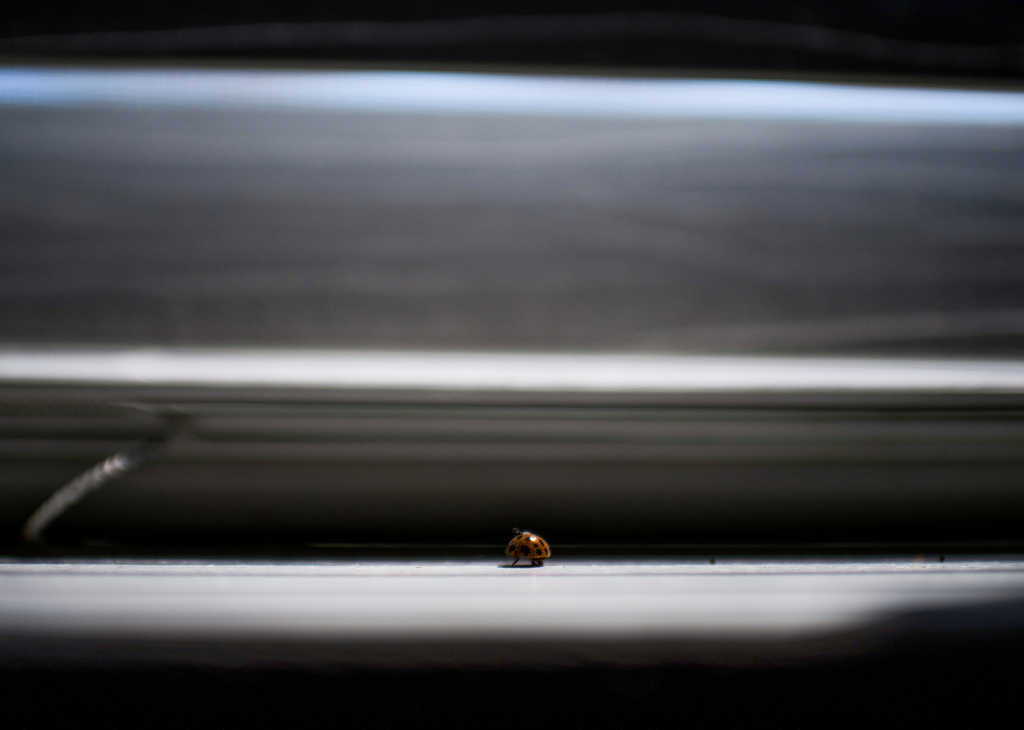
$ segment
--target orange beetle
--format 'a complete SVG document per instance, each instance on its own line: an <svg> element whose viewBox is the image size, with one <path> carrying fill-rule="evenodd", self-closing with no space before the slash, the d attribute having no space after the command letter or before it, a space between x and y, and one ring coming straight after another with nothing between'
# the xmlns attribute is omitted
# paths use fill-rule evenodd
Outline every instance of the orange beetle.
<svg viewBox="0 0 1024 730"><path fill-rule="evenodd" d="M540 536L514 528L515 537L508 544L505 551L506 556L515 559L512 565L516 564L519 559L530 558L532 566L543 566L543 561L551 556L551 551L547 542Z"/></svg>

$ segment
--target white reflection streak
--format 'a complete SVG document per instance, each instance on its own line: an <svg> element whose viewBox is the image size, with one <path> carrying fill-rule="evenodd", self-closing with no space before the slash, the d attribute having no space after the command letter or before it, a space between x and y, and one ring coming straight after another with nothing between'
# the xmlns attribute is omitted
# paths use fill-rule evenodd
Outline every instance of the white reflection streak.
<svg viewBox="0 0 1024 730"><path fill-rule="evenodd" d="M500 353L226 350L52 350L0 349L0 384L49 383L88 384L410 390L683 393L722 392L857 392L862 391L973 392L1024 393L1024 361L762 357L713 357L657 355L596 355Z"/></svg>
<svg viewBox="0 0 1024 730"><path fill-rule="evenodd" d="M140 106L297 108L363 112L636 118L717 119L914 124L1024 125L1024 94L1016 92L880 87L784 81L562 77L426 72L352 71L299 71L92 69L0 67L0 105L62 106L91 104Z"/></svg>

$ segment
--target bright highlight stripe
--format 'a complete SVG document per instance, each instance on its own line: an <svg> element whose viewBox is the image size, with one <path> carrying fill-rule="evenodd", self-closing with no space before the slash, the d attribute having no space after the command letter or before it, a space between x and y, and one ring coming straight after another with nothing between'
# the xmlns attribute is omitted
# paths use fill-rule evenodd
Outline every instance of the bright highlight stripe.
<svg viewBox="0 0 1024 730"><path fill-rule="evenodd" d="M271 108L364 112L637 118L711 119L914 124L1024 125L1024 93L1008 92L879 87L779 81L647 79L530 76L424 72L330 72L304 71L89 69L0 67L0 105L20 106L111 105L140 107Z"/></svg>
<svg viewBox="0 0 1024 730"><path fill-rule="evenodd" d="M285 388L549 392L699 393L704 392L935 392L1024 393L1024 361L752 357L715 357L640 355L527 354L415 352L166 350L24 350L0 349L0 384L76 384L223 387L278 387Z"/></svg>

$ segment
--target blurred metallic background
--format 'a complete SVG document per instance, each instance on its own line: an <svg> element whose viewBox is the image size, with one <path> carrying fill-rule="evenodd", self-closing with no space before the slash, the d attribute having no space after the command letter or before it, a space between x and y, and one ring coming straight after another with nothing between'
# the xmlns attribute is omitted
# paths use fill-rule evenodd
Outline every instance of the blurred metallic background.
<svg viewBox="0 0 1024 730"><path fill-rule="evenodd" d="M9 343L292 346L390 348L1019 355L1024 351L1024 181L1024 127L1019 116L986 118L985 94L925 91L965 111L935 122L926 111L886 124L884 115L857 124L856 104L832 98L829 85L809 85L811 114L772 114L772 97L787 93L785 84L749 84L733 92L749 113L676 114L630 110L631 95L620 93L618 113L470 108L453 101L385 113L297 101L278 88L241 106L208 98L153 101L118 75L97 71L107 96L0 103L0 339ZM151 93L188 83L194 72L166 72L150 78ZM431 95L448 75L425 74L406 93ZM294 84L316 84L317 73L295 73ZM260 74L234 74L258 89ZM685 86L662 97L701 94ZM870 87L857 101L870 105Z"/></svg>
<svg viewBox="0 0 1024 730"><path fill-rule="evenodd" d="M1019 94L770 82L686 81L446 74L9 67L0 78L0 332L7 364L30 354L40 364L6 372L3 390L3 521L9 537L49 491L138 438L159 434L169 414L190 423L155 461L82 501L60 523L82 539L219 539L307 541L484 542L520 523L562 542L589 542L610 530L622 542L705 542L1017 539L1024 502L1019 486L1024 449L1017 357L1024 351L1024 102ZM148 382L99 359L100 378L48 367L75 353L68 346L102 348L308 348L399 353L399 368L415 381L427 366L400 352L493 351L496 361L451 360L447 382L430 388L332 381L330 360L320 389L246 381L247 358L221 363L218 378ZM928 359L895 380L856 381L857 363L737 361L760 385L734 386L729 362L701 365L720 382L695 397L697 371L666 361L674 383L644 397L629 381L643 366L627 359L603 365L620 386L580 399L588 365L502 362L510 351L954 358L936 368L969 373L961 384L929 386ZM978 356L1001 358L1009 380L992 391L970 373ZM520 389L485 383L497 369L527 378ZM529 386L559 366L558 387Z"/></svg>

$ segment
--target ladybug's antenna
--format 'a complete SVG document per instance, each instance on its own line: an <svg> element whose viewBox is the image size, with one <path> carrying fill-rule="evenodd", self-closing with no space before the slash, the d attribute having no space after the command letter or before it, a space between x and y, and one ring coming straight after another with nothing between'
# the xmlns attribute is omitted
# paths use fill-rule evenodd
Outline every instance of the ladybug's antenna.
<svg viewBox="0 0 1024 730"><path fill-rule="evenodd" d="M514 527L512 530L515 535L519 535L523 532L519 529Z"/></svg>

